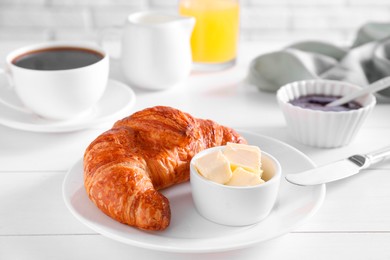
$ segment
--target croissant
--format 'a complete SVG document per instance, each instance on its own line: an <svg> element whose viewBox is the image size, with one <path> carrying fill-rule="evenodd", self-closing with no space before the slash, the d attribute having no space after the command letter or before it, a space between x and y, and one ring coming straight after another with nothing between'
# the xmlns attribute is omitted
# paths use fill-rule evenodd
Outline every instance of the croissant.
<svg viewBox="0 0 390 260"><path fill-rule="evenodd" d="M157 106L137 112L130 116L116 122L113 127L96 138L87 148L84 155L84 183L87 194L96 206L107 215L120 222L144 230L164 230L169 226L171 214L168 199L157 191L189 180L189 164L192 157L200 151L207 148L226 144L227 142L246 143L245 139L232 129L221 126L210 120L197 119L188 114L169 107Z"/></svg>

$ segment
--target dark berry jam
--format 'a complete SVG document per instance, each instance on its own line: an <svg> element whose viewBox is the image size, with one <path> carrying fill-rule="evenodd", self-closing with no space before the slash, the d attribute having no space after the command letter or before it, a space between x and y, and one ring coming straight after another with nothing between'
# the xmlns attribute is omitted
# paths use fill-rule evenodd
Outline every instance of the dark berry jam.
<svg viewBox="0 0 390 260"><path fill-rule="evenodd" d="M289 102L293 105L301 107L315 110L328 111L346 111L358 109L362 107L359 103L355 101L351 101L345 104L338 106L327 107L326 105L331 102L340 98L342 97L340 96L335 96L317 95L313 94L313 95L302 96Z"/></svg>

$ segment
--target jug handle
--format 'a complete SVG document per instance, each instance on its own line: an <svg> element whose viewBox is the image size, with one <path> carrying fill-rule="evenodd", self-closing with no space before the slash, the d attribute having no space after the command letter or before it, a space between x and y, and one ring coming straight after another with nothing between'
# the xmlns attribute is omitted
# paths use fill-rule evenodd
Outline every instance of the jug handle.
<svg viewBox="0 0 390 260"><path fill-rule="evenodd" d="M115 60L119 60L121 56L121 43L120 39L122 34L123 28L124 27L118 26L113 26L101 30L98 32L97 39L97 44L108 52L111 59ZM115 48L112 47L113 44L116 45ZM112 49L117 49L117 51L112 51L114 50ZM110 38L112 40L107 40ZM111 45L111 48L108 46Z"/></svg>

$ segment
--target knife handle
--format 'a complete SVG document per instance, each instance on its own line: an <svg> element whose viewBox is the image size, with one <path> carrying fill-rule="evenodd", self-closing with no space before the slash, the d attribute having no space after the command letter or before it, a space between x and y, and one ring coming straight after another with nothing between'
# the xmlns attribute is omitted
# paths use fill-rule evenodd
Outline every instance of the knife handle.
<svg viewBox="0 0 390 260"><path fill-rule="evenodd" d="M369 153L365 155L371 164L375 164L390 158L390 146L388 146L383 148L382 148L373 152Z"/></svg>

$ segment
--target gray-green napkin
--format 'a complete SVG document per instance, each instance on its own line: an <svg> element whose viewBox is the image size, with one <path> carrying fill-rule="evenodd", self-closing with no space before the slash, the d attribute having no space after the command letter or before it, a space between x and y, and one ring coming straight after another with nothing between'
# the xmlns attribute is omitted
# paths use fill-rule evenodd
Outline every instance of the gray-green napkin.
<svg viewBox="0 0 390 260"><path fill-rule="evenodd" d="M281 86L294 81L319 78L345 81L356 84L363 87L390 74L390 23L368 23L359 29L355 40L350 48L343 48L329 43L317 41L308 41L296 43L289 46L282 50L258 56L251 62L247 79L261 90L276 92ZM390 97L390 90L387 89L379 93Z"/></svg>

